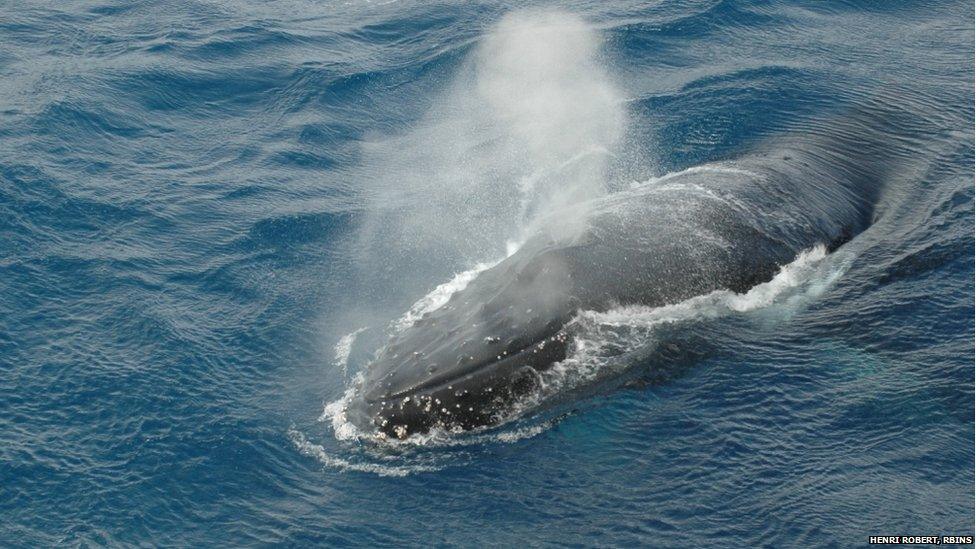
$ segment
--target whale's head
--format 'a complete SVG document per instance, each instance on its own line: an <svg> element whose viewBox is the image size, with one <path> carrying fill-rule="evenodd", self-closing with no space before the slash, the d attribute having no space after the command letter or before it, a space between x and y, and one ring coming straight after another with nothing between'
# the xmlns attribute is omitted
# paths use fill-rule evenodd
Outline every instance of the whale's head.
<svg viewBox="0 0 976 549"><path fill-rule="evenodd" d="M391 370L392 374L364 380L359 392L346 411L346 417L361 429L380 432L386 436L404 438L412 434L428 432L436 428L448 431L468 430L497 424L504 421L516 401L538 389L538 371L566 357L566 336L557 331L549 337L543 338L522 349L514 348L487 336L467 355L458 355L458 365L445 375L435 376L433 368L403 368L404 364L415 365L425 357L417 351L410 352L405 361L396 353L383 354L374 364L376 370ZM490 357L484 356L486 352L499 353Z"/></svg>
<svg viewBox="0 0 976 549"><path fill-rule="evenodd" d="M579 303L572 293L572 273L567 264L565 254L553 250L532 254L532 261L526 263L518 254L478 275L466 288L457 292L441 307L424 315L410 326L393 336L368 368L353 400L346 411L346 417L361 429L376 430L386 435L400 438L437 428L448 430L465 430L497 423L502 420L514 401L536 389L538 372L566 356L566 336L561 330Z"/></svg>

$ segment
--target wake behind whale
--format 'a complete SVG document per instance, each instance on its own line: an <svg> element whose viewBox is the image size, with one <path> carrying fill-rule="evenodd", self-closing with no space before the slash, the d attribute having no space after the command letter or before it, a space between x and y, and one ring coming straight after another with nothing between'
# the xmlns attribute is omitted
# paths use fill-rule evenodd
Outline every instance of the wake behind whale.
<svg viewBox="0 0 976 549"><path fill-rule="evenodd" d="M889 141L880 136L883 119L873 107L806 125L810 130L773 138L737 158L700 166L624 191L606 194L592 184L606 163L586 161L587 139L564 139L543 121L555 112L568 129L573 120L572 109L537 110L549 92L520 104L508 81L487 86L487 97L510 109L498 117L515 128L508 137L525 142L539 162L572 168L550 170L546 199L536 201L522 247L502 261L468 278L465 287L420 315L412 315L380 351L333 415L363 432L401 438L435 429L453 431L495 426L547 399L550 375L576 367L587 340L580 330L587 322L629 307L643 308L651 317L685 307L739 310L736 299L753 299L790 285L785 280L851 239L871 224L879 194L892 167ZM592 121L602 113L583 110L584 129L612 144L617 137ZM518 57L501 48L505 78L526 78ZM591 39L577 20L559 15L554 25L574 30L577 39ZM502 22L502 36L525 34L518 20ZM557 177L566 177L569 194L553 193ZM609 352L640 360L632 345ZM546 139L555 139L553 159L543 155ZM600 94L608 88L583 86L582 93ZM582 55L592 55L592 45L585 45Z"/></svg>

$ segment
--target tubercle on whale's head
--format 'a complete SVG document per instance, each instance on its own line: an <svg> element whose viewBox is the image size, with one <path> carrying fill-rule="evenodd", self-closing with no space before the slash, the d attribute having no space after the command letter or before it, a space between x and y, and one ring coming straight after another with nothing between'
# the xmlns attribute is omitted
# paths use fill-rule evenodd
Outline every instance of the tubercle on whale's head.
<svg viewBox="0 0 976 549"><path fill-rule="evenodd" d="M539 371L566 357L566 338L557 336L548 338L511 355L482 364L468 373L438 385L425 385L421 382L417 388L392 394L383 391L381 386L364 383L347 411L347 418L361 430L378 433L382 437L403 439L415 434L429 432L435 429L453 432L494 426L504 421L512 407L520 399L539 390Z"/></svg>

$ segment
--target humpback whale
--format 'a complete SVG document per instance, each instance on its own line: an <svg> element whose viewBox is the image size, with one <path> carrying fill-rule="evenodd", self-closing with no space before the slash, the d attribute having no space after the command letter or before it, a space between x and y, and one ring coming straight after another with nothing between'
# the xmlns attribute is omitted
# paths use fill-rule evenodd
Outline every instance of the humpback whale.
<svg viewBox="0 0 976 549"><path fill-rule="evenodd" d="M721 289L741 293L771 278L802 251L821 244L832 252L870 225L878 195L891 166L870 115L841 118L819 126L821 131L782 138L738 158L702 165L553 214L515 253L475 277L445 303L395 335L369 365L345 411L347 419L361 429L401 438L438 428L468 430L497 424L514 402L537 389L539 374L566 358L572 336L566 326L579 311L605 311L621 305L665 306ZM560 228L570 219L573 231Z"/></svg>

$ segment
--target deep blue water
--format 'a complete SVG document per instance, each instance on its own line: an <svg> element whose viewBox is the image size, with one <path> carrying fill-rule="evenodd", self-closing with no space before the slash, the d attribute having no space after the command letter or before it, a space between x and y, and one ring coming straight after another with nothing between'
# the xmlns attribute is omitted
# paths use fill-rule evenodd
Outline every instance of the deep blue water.
<svg viewBox="0 0 976 549"><path fill-rule="evenodd" d="M560 6L594 50L543 33L515 4L283 0L279 2L14 2L0 5L0 545L459 545L844 546L865 544L869 535L968 534L974 531L974 385L973 6L971 2L572 2ZM672 336L691 352L657 354L626 382L581 399L559 416L533 414L488 433L393 446L339 437L322 407L338 400L384 339L387 326L437 285L504 252L521 204L514 181L528 181L562 155L583 154L576 136L603 138L601 120L621 118L605 172L608 190L737 154L782 132L817 127L865 105L890 105L903 114L886 126L907 160L887 178L872 226L840 249L846 269L802 306L694 322ZM500 52L520 62L538 47L559 55L500 92L495 88ZM566 106L555 118L517 109L512 127L498 110L526 97ZM492 31L505 15L544 38L525 45ZM360 328L345 363L336 342Z"/></svg>

